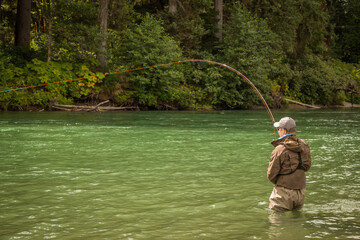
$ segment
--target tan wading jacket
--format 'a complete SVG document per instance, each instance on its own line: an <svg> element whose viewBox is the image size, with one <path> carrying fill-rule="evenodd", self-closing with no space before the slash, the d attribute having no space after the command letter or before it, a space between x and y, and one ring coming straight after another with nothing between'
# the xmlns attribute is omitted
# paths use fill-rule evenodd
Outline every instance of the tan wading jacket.
<svg viewBox="0 0 360 240"><path fill-rule="evenodd" d="M291 189L301 189L305 188L306 184L306 180L305 171L309 170L311 166L311 161L310 148L306 142L298 138L294 135L287 136L283 138L272 141L272 144L275 148L272 153L270 158L269 165L267 172L267 176L270 181L278 186L285 187ZM299 152L301 156L302 165L305 170L297 169L299 162Z"/></svg>

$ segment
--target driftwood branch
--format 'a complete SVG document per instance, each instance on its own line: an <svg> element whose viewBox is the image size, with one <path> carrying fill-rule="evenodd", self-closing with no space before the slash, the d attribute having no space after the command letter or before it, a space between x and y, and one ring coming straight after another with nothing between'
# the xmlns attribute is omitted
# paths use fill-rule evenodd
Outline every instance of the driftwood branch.
<svg viewBox="0 0 360 240"><path fill-rule="evenodd" d="M284 98L282 99L292 103L307 107L311 108L315 108L317 109L322 108L314 105L305 104L294 100L293 100L286 98Z"/></svg>
<svg viewBox="0 0 360 240"><path fill-rule="evenodd" d="M92 108L86 111L97 111L99 106L100 106L111 101L107 100L105 101L104 101L98 104Z"/></svg>
<svg viewBox="0 0 360 240"><path fill-rule="evenodd" d="M50 106L53 108L65 111L99 111L118 110L124 110L137 109L137 107L120 107L104 106L100 106L109 102L109 100L108 100L100 103L95 106L74 105L67 105L57 104L57 102L55 102Z"/></svg>

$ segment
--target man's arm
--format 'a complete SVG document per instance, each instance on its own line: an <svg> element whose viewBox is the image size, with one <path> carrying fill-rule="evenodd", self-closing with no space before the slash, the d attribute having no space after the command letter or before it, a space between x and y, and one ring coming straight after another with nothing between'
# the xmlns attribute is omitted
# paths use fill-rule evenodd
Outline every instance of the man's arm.
<svg viewBox="0 0 360 240"><path fill-rule="evenodd" d="M275 184L276 184L277 178L281 168L281 162L280 157L281 151L278 151L281 149L277 149L278 147L276 148L275 148L271 155L269 162L269 165L267 171L267 176L270 181Z"/></svg>
<svg viewBox="0 0 360 240"><path fill-rule="evenodd" d="M304 149L303 154L304 156L302 160L302 164L305 169L305 171L308 171L310 169L311 165L311 157L310 148L308 144L304 141L302 139L302 141L304 145Z"/></svg>

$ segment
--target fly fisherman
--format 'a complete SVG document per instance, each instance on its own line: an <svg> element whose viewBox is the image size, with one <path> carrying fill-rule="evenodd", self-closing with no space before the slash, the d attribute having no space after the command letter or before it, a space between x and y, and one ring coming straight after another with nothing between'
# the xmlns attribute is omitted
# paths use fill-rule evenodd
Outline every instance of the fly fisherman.
<svg viewBox="0 0 360 240"><path fill-rule="evenodd" d="M305 193L306 179L305 172L309 170L311 165L311 161L310 148L306 142L296 137L295 130L296 132L296 125L294 120L289 117L284 117L279 122L275 122L273 126L277 128L279 138L271 142L275 148L272 152L267 171L267 176L270 181L275 184L269 200L269 208L276 211L284 211L302 208L305 198Z"/></svg>

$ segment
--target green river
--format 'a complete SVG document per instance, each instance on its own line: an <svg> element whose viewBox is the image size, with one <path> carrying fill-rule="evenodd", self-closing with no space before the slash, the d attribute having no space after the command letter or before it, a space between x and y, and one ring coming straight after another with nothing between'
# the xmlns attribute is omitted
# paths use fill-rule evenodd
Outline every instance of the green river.
<svg viewBox="0 0 360 240"><path fill-rule="evenodd" d="M268 199L273 187L266 176L269 157L273 147L270 143L275 137L269 116L265 110L244 111L174 112L141 112L73 113L63 112L17 113L0 113L0 239L122 239L126 240L155 239L225 239L360 239L360 109L350 110L320 110L272 111L276 120L284 116L292 116L297 122L297 136L307 141L311 148L313 164L307 175L307 192L304 209L279 215L268 211Z"/></svg>

